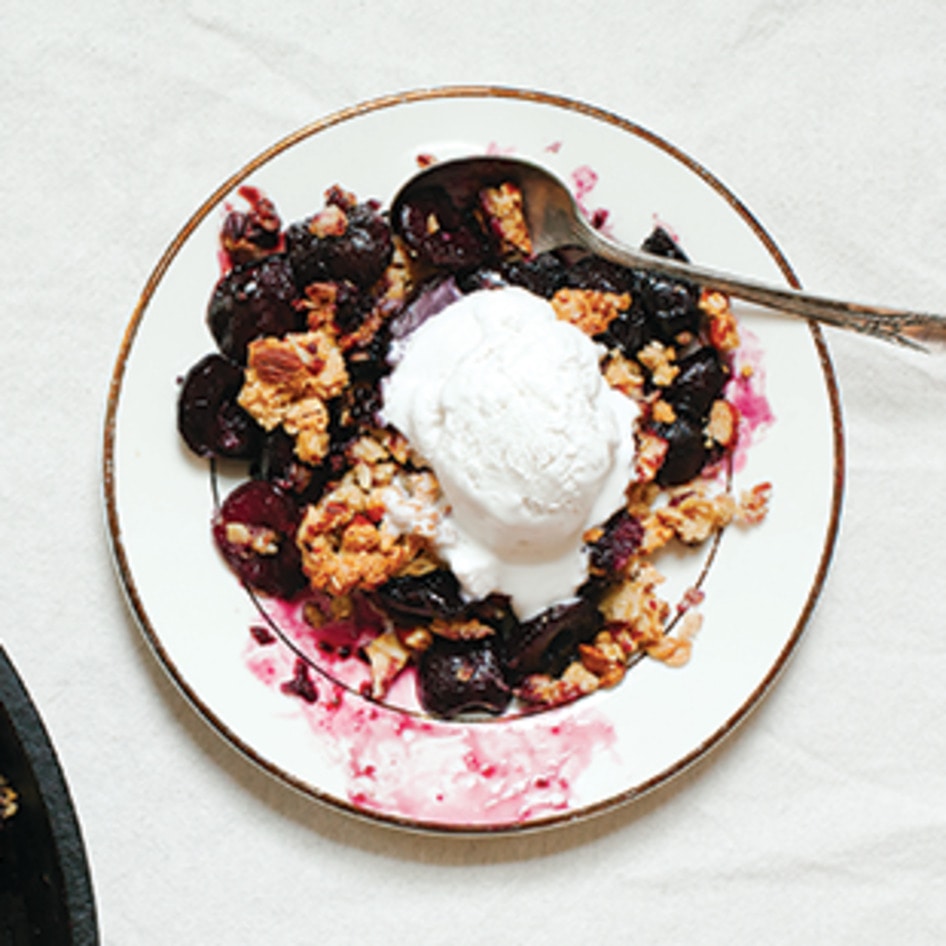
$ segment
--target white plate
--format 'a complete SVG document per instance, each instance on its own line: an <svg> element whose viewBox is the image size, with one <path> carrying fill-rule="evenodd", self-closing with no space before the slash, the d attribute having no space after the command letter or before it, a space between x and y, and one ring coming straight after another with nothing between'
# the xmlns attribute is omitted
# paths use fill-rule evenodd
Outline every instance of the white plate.
<svg viewBox="0 0 946 946"><path fill-rule="evenodd" d="M793 652L823 582L838 526L843 477L843 443L837 386L819 330L801 321L737 308L746 338L763 353L756 379L773 414L735 473L736 489L767 480L774 485L770 515L759 528L726 530L705 581L704 623L689 664L678 670L645 660L619 686L567 707L505 722L439 723L374 704L315 675L319 698L311 703L283 691L296 657L282 641L261 645L249 630L261 623L259 612L215 552L209 529L213 498L208 466L183 449L174 425L179 376L214 346L203 318L218 272L216 237L226 202L240 184L253 184L273 198L286 224L320 208L323 191L332 184L387 202L424 153L442 158L489 150L514 152L546 164L566 179L580 181L586 206L609 209L608 225L615 235L637 245L659 219L671 226L694 261L777 282L792 278L787 262L745 207L705 169L656 136L610 113L560 97L500 88L462 87L402 94L360 105L310 125L280 142L228 179L192 217L156 266L126 332L112 382L106 423L104 469L108 521L122 585L156 655L197 709L220 733L275 776L337 807L405 826L452 831L498 831L558 823L632 799L669 779L716 746L755 706ZM681 588L700 562L679 562Z"/></svg>

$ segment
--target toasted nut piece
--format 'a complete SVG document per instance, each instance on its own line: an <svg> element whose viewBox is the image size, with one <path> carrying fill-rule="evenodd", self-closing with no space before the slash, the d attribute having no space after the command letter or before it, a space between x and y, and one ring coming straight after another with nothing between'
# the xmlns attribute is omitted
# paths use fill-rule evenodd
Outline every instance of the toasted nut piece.
<svg viewBox="0 0 946 946"><path fill-rule="evenodd" d="M651 379L657 387L668 387L673 381L681 369L674 363L676 359L676 351L671 347L666 346L654 339L638 352L637 357L641 364L651 372Z"/></svg>
<svg viewBox="0 0 946 946"><path fill-rule="evenodd" d="M344 235L348 227L348 217L344 210L335 204L330 204L313 216L309 223L308 228L311 233L318 238L335 237Z"/></svg>
<svg viewBox="0 0 946 946"><path fill-rule="evenodd" d="M723 399L718 399L712 403L706 431L712 441L725 448L733 447L737 439L739 423L739 410L729 402Z"/></svg>
<svg viewBox="0 0 946 946"><path fill-rule="evenodd" d="M348 381L344 359L330 332L319 330L305 333L290 333L284 338L264 337L250 343L244 383L237 401L267 431L280 426L295 439L296 454L305 461L316 463L327 453L329 415L325 402L341 393Z"/></svg>
<svg viewBox="0 0 946 946"><path fill-rule="evenodd" d="M772 491L772 483L764 482L758 484L751 489L741 494L736 514L740 522L750 525L758 524L764 520L768 512L768 507Z"/></svg>
<svg viewBox="0 0 946 946"><path fill-rule="evenodd" d="M397 629L398 635L402 644L405 648L413 653L419 653L424 651L429 648L433 641L433 636L427 628L420 626L408 629Z"/></svg>
<svg viewBox="0 0 946 946"><path fill-rule="evenodd" d="M373 698L380 699L385 696L393 682L410 660L410 652L404 647L394 630L387 630L371 641L365 648L365 653L369 661L371 672L371 693Z"/></svg>

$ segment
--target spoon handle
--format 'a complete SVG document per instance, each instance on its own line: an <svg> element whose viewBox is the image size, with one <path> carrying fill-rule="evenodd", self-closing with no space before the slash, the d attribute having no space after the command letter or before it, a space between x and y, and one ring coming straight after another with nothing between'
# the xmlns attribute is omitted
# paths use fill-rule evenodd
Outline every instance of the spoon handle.
<svg viewBox="0 0 946 946"><path fill-rule="evenodd" d="M938 343L946 348L946 316L855 303L814 295L789 287L776 287L716 270L657 256L617 245L590 228L575 237L596 254L628 267L658 273L670 278L682 278L764 307L786 312L927 352L929 343Z"/></svg>

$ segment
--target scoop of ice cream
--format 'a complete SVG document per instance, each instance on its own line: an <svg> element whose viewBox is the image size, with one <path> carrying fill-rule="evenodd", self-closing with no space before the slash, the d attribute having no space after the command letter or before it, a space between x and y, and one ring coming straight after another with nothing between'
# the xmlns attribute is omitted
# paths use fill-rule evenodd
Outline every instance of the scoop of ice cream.
<svg viewBox="0 0 946 946"><path fill-rule="evenodd" d="M600 348L579 329L557 319L550 303L522 289L511 287L473 291L419 327L407 340L384 390L384 418L402 431L433 469L442 487L446 510L438 537L439 551L447 558L468 594L475 598L493 591L509 594L523 617L569 596L585 577L581 533L620 506L633 466L632 426L638 410L631 400L606 386L599 369Z"/></svg>

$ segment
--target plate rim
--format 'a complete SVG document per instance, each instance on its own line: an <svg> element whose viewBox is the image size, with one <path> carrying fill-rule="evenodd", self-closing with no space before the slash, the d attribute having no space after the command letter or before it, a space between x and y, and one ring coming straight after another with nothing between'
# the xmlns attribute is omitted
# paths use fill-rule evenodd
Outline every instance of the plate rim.
<svg viewBox="0 0 946 946"><path fill-rule="evenodd" d="M573 811L561 812L522 823L482 824L433 823L366 809L318 789L268 760L224 723L191 687L167 651L150 620L135 582L123 541L116 493L115 460L118 408L128 359L149 303L169 267L194 230L235 187L276 156L324 130L366 114L407 104L445 99L506 99L555 107L581 114L618 128L650 144L698 176L733 209L760 242L791 287L802 287L793 269L767 230L734 192L700 162L658 134L607 109L556 93L502 85L461 84L416 88L375 97L329 113L285 135L228 176L194 211L165 249L148 276L123 333L108 387L102 446L102 497L113 562L125 600L148 644L171 681L209 727L262 771L309 797L369 823L397 827L421 833L448 835L499 835L528 832L573 823L626 806L670 782L713 751L750 716L780 676L795 651L823 590L840 530L846 468L844 428L839 385L824 335L816 322L808 322L830 408L833 461L830 510L818 565L792 631L767 673L733 713L713 733L670 766L626 790Z"/></svg>

